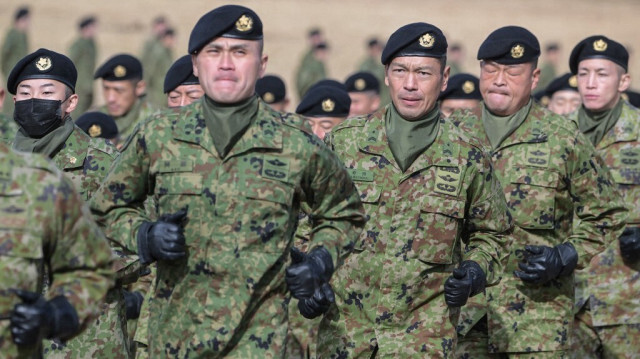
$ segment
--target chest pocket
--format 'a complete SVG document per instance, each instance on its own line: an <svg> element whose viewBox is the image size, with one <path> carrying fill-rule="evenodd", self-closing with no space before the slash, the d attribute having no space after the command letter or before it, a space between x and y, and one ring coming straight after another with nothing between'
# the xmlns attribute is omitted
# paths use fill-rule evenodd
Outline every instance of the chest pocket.
<svg viewBox="0 0 640 359"><path fill-rule="evenodd" d="M460 236L465 210L465 201L455 197L437 196L430 195L425 198L416 222L414 238L411 244L412 253L420 260L424 262L438 264L448 264L453 263L454 248L457 240Z"/></svg>
<svg viewBox="0 0 640 359"><path fill-rule="evenodd" d="M379 210L381 194L382 192L379 186L372 182L357 182L356 180L355 184L361 201L365 210L365 213L367 221L367 230L362 231L360 236L355 244L354 249L359 250L363 250L366 248L373 251L373 246L377 241L381 230L377 223L370 222L371 217L376 217L376 212Z"/></svg>
<svg viewBox="0 0 640 359"><path fill-rule="evenodd" d="M508 206L512 213L515 224L522 228L531 229L553 229L555 222L555 196L559 182L559 173L545 169L524 167L515 169L510 178L510 182L505 189L508 195Z"/></svg>
<svg viewBox="0 0 640 359"><path fill-rule="evenodd" d="M178 195L182 194L187 195L200 195L203 190L203 179L201 174L193 173L193 162L189 160L163 160L158 162L158 167L156 176L155 191L156 195Z"/></svg>
<svg viewBox="0 0 640 359"><path fill-rule="evenodd" d="M617 184L634 186L635 185L640 185L640 149L632 148L630 149L621 149L618 154L617 158L615 159L614 164L610 166L613 179Z"/></svg>

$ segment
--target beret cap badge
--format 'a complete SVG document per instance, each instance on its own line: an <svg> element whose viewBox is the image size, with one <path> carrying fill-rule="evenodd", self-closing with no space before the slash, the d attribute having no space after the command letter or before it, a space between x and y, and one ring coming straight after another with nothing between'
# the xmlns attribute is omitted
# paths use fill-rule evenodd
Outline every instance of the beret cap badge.
<svg viewBox="0 0 640 359"><path fill-rule="evenodd" d="M275 99L275 98L274 94L270 92L265 92L263 98L266 103L273 103Z"/></svg>
<svg viewBox="0 0 640 359"><path fill-rule="evenodd" d="M429 33L426 33L419 38L419 43L422 47L429 48L433 47L435 43L435 37Z"/></svg>
<svg viewBox="0 0 640 359"><path fill-rule="evenodd" d="M511 52L510 53L512 58L517 59L517 58L521 58L524 54L525 50L523 46L519 44L516 44L511 48Z"/></svg>
<svg viewBox="0 0 640 359"><path fill-rule="evenodd" d="M574 75L568 79L568 84L572 87L576 88L578 84L577 81L577 77Z"/></svg>
<svg viewBox="0 0 640 359"><path fill-rule="evenodd" d="M92 137L98 137L102 134L102 130L101 127L96 124L92 124L88 130L89 135Z"/></svg>
<svg viewBox="0 0 640 359"><path fill-rule="evenodd" d="M114 69L113 71L114 75L115 76L119 78L126 76L127 72L126 68L125 67L121 65L117 65Z"/></svg>
<svg viewBox="0 0 640 359"><path fill-rule="evenodd" d="M35 65L38 70L43 72L49 70L52 66L52 62L50 58L46 56L45 56L38 58L38 59L35 63Z"/></svg>
<svg viewBox="0 0 640 359"><path fill-rule="evenodd" d="M333 111L335 107L335 102L328 98L322 102L322 107L323 111L328 112L329 112Z"/></svg>
<svg viewBox="0 0 640 359"><path fill-rule="evenodd" d="M607 42L602 39L599 39L593 42L593 48L595 51L602 52L606 51L606 50L608 46Z"/></svg>
<svg viewBox="0 0 640 359"><path fill-rule="evenodd" d="M253 19L250 17L243 14L236 22L235 25L237 30L241 32L246 32L251 30L253 26Z"/></svg>
<svg viewBox="0 0 640 359"><path fill-rule="evenodd" d="M474 83L471 81L465 81L462 87L463 92L467 94L468 94L472 93L475 89Z"/></svg>
<svg viewBox="0 0 640 359"><path fill-rule="evenodd" d="M366 83L364 79L360 78L358 79L356 79L355 83L354 81L354 86L356 90L361 91L366 88Z"/></svg>

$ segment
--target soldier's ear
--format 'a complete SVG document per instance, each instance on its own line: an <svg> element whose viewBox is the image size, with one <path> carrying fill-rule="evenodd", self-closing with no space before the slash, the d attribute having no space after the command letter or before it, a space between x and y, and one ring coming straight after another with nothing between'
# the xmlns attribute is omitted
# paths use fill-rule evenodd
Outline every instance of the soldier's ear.
<svg viewBox="0 0 640 359"><path fill-rule="evenodd" d="M137 97L139 97L145 94L146 90L146 84L144 80L141 80L137 82L135 86L135 93Z"/></svg>
<svg viewBox="0 0 640 359"><path fill-rule="evenodd" d="M196 66L196 56L198 55L192 54L191 57L193 70L194 76L198 77L198 70Z"/></svg>
<svg viewBox="0 0 640 359"><path fill-rule="evenodd" d="M631 77L628 73L624 73L620 78L619 84L618 87L618 92L621 93L629 89L631 82Z"/></svg>
<svg viewBox="0 0 640 359"><path fill-rule="evenodd" d="M64 112L66 113L70 113L74 111L77 106L79 99L79 98L77 94L73 94L68 98L66 102L67 102L66 108L64 108Z"/></svg>
<svg viewBox="0 0 640 359"><path fill-rule="evenodd" d="M6 93L5 89L0 87L0 104L4 102L4 99L6 95Z"/></svg>
<svg viewBox="0 0 640 359"><path fill-rule="evenodd" d="M539 68L535 68L532 73L532 84L531 89L532 91L536 88L538 84L541 71Z"/></svg>
<svg viewBox="0 0 640 359"><path fill-rule="evenodd" d="M446 90L448 83L450 72L450 66L445 66L445 68L443 72L443 78L441 88L441 92Z"/></svg>
<svg viewBox="0 0 640 359"><path fill-rule="evenodd" d="M260 64L259 77L257 78L261 78L264 76L266 69L268 61L268 55L264 54L261 55Z"/></svg>

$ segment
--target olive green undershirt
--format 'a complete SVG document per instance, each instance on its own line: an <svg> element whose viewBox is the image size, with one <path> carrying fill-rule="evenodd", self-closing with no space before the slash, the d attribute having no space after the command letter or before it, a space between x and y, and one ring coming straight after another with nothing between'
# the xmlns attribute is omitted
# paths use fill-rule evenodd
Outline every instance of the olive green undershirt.
<svg viewBox="0 0 640 359"><path fill-rule="evenodd" d="M26 152L43 154L51 158L55 155L56 151L60 149L62 145L69 137L73 131L74 127L74 123L70 116L67 116L62 125L41 138L32 138L28 136L20 128L17 132L13 143L13 148L19 151Z"/></svg>
<svg viewBox="0 0 640 359"><path fill-rule="evenodd" d="M127 131L131 126L135 126L140 112L140 108L143 102L146 95L138 97L131 108L127 113L120 117L114 118L118 131L121 134Z"/></svg>
<svg viewBox="0 0 640 359"><path fill-rule="evenodd" d="M397 111L392 103L385 116L385 127L388 140L391 151L396 161L404 173L419 156L419 155L434 142L438 132L439 126L439 106L437 105L429 112L424 116L416 120L409 121L403 118Z"/></svg>
<svg viewBox="0 0 640 359"><path fill-rule="evenodd" d="M533 101L530 99L528 103L514 114L507 116L498 116L491 113L485 104L483 107L482 120L485 131L493 149L498 148L502 142L512 134L524 121L528 115L532 105Z"/></svg>
<svg viewBox="0 0 640 359"><path fill-rule="evenodd" d="M578 113L578 120L579 128L592 143L595 147L599 143L607 132L613 128L622 113L623 105L623 101L619 100L617 104L611 109L600 112L592 112L585 109L584 106L580 106Z"/></svg>
<svg viewBox="0 0 640 359"><path fill-rule="evenodd" d="M247 99L237 103L231 104L222 104L216 102L205 95L203 103L203 114L206 125L213 139L214 146L221 158L224 158L229 152L235 143L239 140L256 116L258 111L258 97L254 95Z"/></svg>

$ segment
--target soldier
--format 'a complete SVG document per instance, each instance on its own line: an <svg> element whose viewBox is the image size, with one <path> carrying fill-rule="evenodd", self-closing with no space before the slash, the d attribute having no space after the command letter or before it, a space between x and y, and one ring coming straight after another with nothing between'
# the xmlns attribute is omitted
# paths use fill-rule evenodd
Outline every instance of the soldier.
<svg viewBox="0 0 640 359"><path fill-rule="evenodd" d="M162 47L161 38L162 36L169 27L169 24L167 20L164 16L157 16L152 20L151 27L151 33L148 39L144 43L142 50L140 54L140 58L144 68L146 68L152 62L156 60L151 57L157 52L158 48Z"/></svg>
<svg viewBox="0 0 640 359"><path fill-rule="evenodd" d="M321 80L327 77L326 63L329 53L329 48L327 42L321 42L321 43L314 45L311 52L312 56L306 61L301 64L296 73L296 85L298 93L300 99L302 99L311 86Z"/></svg>
<svg viewBox="0 0 640 359"><path fill-rule="evenodd" d="M94 111L96 112L87 112L80 116L75 122L75 124L92 138L104 138L106 139L117 148L121 148L121 142L119 145L119 136L116 124L112 117L105 113Z"/></svg>
<svg viewBox="0 0 640 359"><path fill-rule="evenodd" d="M10 144L18 129L17 125L13 119L7 116L2 112L2 108L0 106L0 143ZM2 106L6 93L5 89L2 87L0 87L0 105Z"/></svg>
<svg viewBox="0 0 640 359"><path fill-rule="evenodd" d="M97 52L96 48L95 37L97 30L97 18L90 16L81 20L79 24L79 37L74 41L69 50L69 57L75 65L78 72L78 77L76 89L79 99L77 108L77 112L81 114L85 113L91 106L93 102L93 75L96 66Z"/></svg>
<svg viewBox="0 0 640 359"><path fill-rule="evenodd" d="M371 38L367 44L367 54L364 60L359 64L358 70L362 72L368 72L374 74L380 86L380 106L385 106L391 102L388 86L383 86L385 79L385 68L380 62L380 58L384 45L383 43L376 38Z"/></svg>
<svg viewBox="0 0 640 359"><path fill-rule="evenodd" d="M173 61L173 49L175 45L175 31L169 27L161 36L160 41L161 46L154 46L154 52L145 63L144 72L145 76L146 90L149 102L156 108L163 107L166 102L165 92L163 91L162 80L172 65Z"/></svg>
<svg viewBox="0 0 640 359"><path fill-rule="evenodd" d="M281 113L285 113L290 102L289 98L287 96L285 83L279 76L273 75L266 75L256 81L256 91L263 101L269 105L273 109Z"/></svg>
<svg viewBox="0 0 640 359"><path fill-rule="evenodd" d="M366 72L358 72L349 76L345 81L345 85L349 96L351 100L351 104L348 117L358 116L376 112L380 106L380 84L377 79L372 73Z"/></svg>
<svg viewBox="0 0 640 359"><path fill-rule="evenodd" d="M540 53L538 40L531 32L519 26L507 26L493 31L480 46L477 57L480 62L480 89L483 98L482 121L469 118L459 122L459 126L469 133L491 154L496 176L502 185L509 209L515 224L510 254L499 285L487 290L486 301L465 309L459 331L466 334L457 354L459 358L484 357L491 353L515 357L556 358L567 357L571 330L574 289L573 271L577 268L583 268L593 256L620 233L627 213L614 187L610 173L603 167L593 148L572 122L543 108L531 99L531 92L536 86L540 72L537 68L537 60ZM488 323L484 316L487 311L488 305Z"/></svg>
<svg viewBox="0 0 640 359"><path fill-rule="evenodd" d="M557 75L557 69L560 57L560 48L559 44L555 43L551 43L546 46L544 56L544 62L540 68L540 72L538 84L538 88L545 89Z"/></svg>
<svg viewBox="0 0 640 359"><path fill-rule="evenodd" d="M126 142L129 137L132 133L137 123L149 117L154 111L152 107L145 99L146 85L143 79L143 69L139 60L132 56L127 54L120 54L112 57L108 60L98 69L94 75L95 79L102 78L102 83L103 97L106 104L99 110L112 116L116 122L122 140Z"/></svg>
<svg viewBox="0 0 640 359"><path fill-rule="evenodd" d="M462 68L463 62L464 62L465 52L461 43L455 43L448 49L448 64L450 67L450 76L452 77L456 75L464 72Z"/></svg>
<svg viewBox="0 0 640 359"><path fill-rule="evenodd" d="M29 8L25 7L21 7L15 13L13 25L9 30L5 38L0 55L0 68L5 79L6 79L14 65L22 58L27 55L29 46L28 41L27 32L30 27L31 19ZM6 115L10 117L13 113L13 102L9 95L4 100L3 110Z"/></svg>
<svg viewBox="0 0 640 359"><path fill-rule="evenodd" d="M439 99L440 103L440 110L445 117L450 117L455 110L468 110L478 117L482 116L480 102L482 99L479 88L479 79L471 74L461 73L450 77L448 84L446 89L440 93Z"/></svg>
<svg viewBox="0 0 640 359"><path fill-rule="evenodd" d="M253 11L242 6L226 5L205 14L197 23L191 33L188 52L192 55L194 71L207 96L185 107L160 112L141 123L115 163L100 192L92 200L92 209L104 217L108 237L121 239L129 249L138 253L142 263L157 262L158 276L150 307L149 356L264 358L282 356L287 329L287 302L285 285L285 263L291 246L302 199L311 207L313 246L307 254L294 251L294 260L286 275L287 285L294 296L300 300L299 309L308 317L322 315L331 299L331 288L328 283L334 263L339 264L364 224L363 211L355 188L342 164L303 124L304 119L294 114L281 114L271 109L255 95L255 83L265 70L268 55L263 54L262 23ZM153 197L159 216L158 221L150 221L141 207L147 197Z"/></svg>
<svg viewBox="0 0 640 359"><path fill-rule="evenodd" d="M390 36L381 58L386 70L386 81L393 103L373 114L351 118L332 130L325 140L343 161L356 184L369 220L352 253L334 275L333 286L336 292L336 303L323 318L319 331L318 349L321 357L347 357L450 358L455 351L455 328L460 307L472 296L483 291L486 285L495 284L505 243L500 234L510 229L505 202L488 160L451 122L442 119L437 103L438 94L447 86L446 39L437 27L424 23L414 23L402 27Z"/></svg>
<svg viewBox="0 0 640 359"><path fill-rule="evenodd" d="M612 172L614 181L622 194L624 200L631 210L624 233L617 241L612 241L605 251L595 256L586 270L580 273L581 280L576 299L576 340L573 346L575 357L636 358L640 350L640 239L640 190L639 183L640 170L638 165L640 154L640 111L622 99L622 93L628 89L632 78L627 72L629 54L623 45L602 35L595 35L582 40L574 47L569 60L571 72L577 76L577 84L583 106L568 116L578 123L580 129L591 142Z"/></svg>
<svg viewBox="0 0 640 359"><path fill-rule="evenodd" d="M193 67L190 55L185 55L172 64L165 76L163 90L167 97L167 106L171 108L176 107L182 107L188 105L201 98L204 94L203 90L199 83L199 79L193 74Z"/></svg>
<svg viewBox="0 0 640 359"><path fill-rule="evenodd" d="M344 121L347 117L349 113L351 101L349 95L343 88L329 85L314 85L303 98L301 102L296 109L296 113L305 117L309 124L314 134L323 140L325 135L330 132L332 128Z"/></svg>
<svg viewBox="0 0 640 359"><path fill-rule="evenodd" d="M554 79L544 91L544 95L549 99L546 107L553 112L560 115L566 115L575 111L581 104L581 99L577 89L577 80L576 76L570 73L567 73L555 79Z"/></svg>
<svg viewBox="0 0 640 359"><path fill-rule="evenodd" d="M105 141L93 140L74 124L71 115L78 103L78 96L75 92L77 73L74 65L68 57L47 49L39 49L20 60L10 73L7 85L15 103L14 118L20 128L13 140L13 148L25 152L40 153L52 159L55 164L75 184L78 191L86 201L96 191L109 169L116 153L115 149Z"/></svg>
<svg viewBox="0 0 640 359"><path fill-rule="evenodd" d="M48 161L38 155L15 152L0 143L0 170L2 178L0 207L3 214L0 238L0 350L2 358L30 358L41 357L43 339L68 339L76 335L88 325L98 314L99 306L113 282L113 274L110 269L112 258L108 243L92 219L88 209L70 181ZM41 295L46 281L49 287L45 295Z"/></svg>

